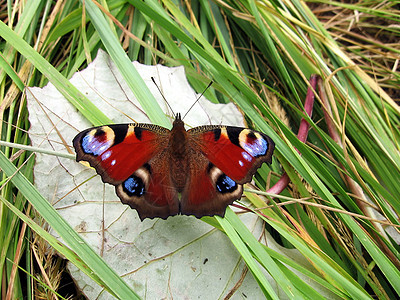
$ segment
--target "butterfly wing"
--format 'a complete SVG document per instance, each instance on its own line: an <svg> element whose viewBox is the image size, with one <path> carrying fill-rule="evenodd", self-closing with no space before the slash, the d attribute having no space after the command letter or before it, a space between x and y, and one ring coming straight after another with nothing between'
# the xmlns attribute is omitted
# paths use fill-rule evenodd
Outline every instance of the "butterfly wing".
<svg viewBox="0 0 400 300"><path fill-rule="evenodd" d="M275 145L271 138L260 132L245 128L229 126L217 126L211 125L209 126L202 126L194 128L188 131L191 136L194 137L193 141L210 162L216 166L231 179L240 184L249 183L257 170L264 162L268 163L272 163L272 156Z"/></svg>
<svg viewBox="0 0 400 300"><path fill-rule="evenodd" d="M122 203L129 205L131 208L136 209L141 220L158 217L164 219L179 213L179 202L178 193L168 171L164 170L169 170L168 159L165 158L167 154L165 150L159 153L143 166L137 170L128 178L120 184L116 186L116 192Z"/></svg>
<svg viewBox="0 0 400 300"><path fill-rule="evenodd" d="M77 161L84 160L96 169L102 180L115 186L117 194L122 202L137 210L141 219L159 217L165 219L180 212L187 215L194 215L199 218L206 215L224 215L226 207L241 197L243 190L242 184L249 182L256 171L263 162L271 162L274 145L273 141L267 136L259 132L237 127L219 126L203 126L192 129L187 132L187 138L183 127L183 123L178 115L174 123L173 136L183 136L176 140L175 147L169 148L171 131L162 127L150 124L124 124L96 127L88 129L80 133L74 138L73 142L77 155ZM179 145L187 142L188 146L186 156L181 162L186 159L189 167L187 176L178 170L171 170L171 149L181 149ZM177 188L177 182L184 182L184 188ZM179 202L178 189L182 194Z"/></svg>
<svg viewBox="0 0 400 300"><path fill-rule="evenodd" d="M119 124L90 128L83 131L74 138L73 143L77 156L77 161L87 161L95 169L104 182L115 185L117 194L123 203L127 204L138 211L139 216L142 220L147 217L151 218L158 217L164 218L179 213L178 194L171 182L170 176L164 176L163 169L168 170L167 161L163 155L168 145L168 137L171 130L151 124Z"/></svg>
<svg viewBox="0 0 400 300"><path fill-rule="evenodd" d="M192 151L192 155L190 155L190 171L189 171L187 183L181 195L181 213L187 215L193 215L199 218L206 216L211 216L218 215L223 217L227 206L233 203L233 202L241 197L243 190L242 185L237 183L232 180L217 167L211 163L200 151Z"/></svg>
<svg viewBox="0 0 400 300"><path fill-rule="evenodd" d="M243 184L250 181L252 177L263 162L271 163L274 146L273 142L269 137L262 133L248 129L238 127L220 126L201 126L189 130L190 160L191 167L188 181L181 197L181 214L194 215L199 218L205 215L224 215L226 207L241 197L243 190Z"/></svg>

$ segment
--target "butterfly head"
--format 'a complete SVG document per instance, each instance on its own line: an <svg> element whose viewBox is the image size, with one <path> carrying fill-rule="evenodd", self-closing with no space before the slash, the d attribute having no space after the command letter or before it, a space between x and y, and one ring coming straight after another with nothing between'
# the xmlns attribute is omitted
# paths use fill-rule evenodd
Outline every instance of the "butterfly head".
<svg viewBox="0 0 400 300"><path fill-rule="evenodd" d="M182 121L181 114L179 113L177 113L175 117L175 119L173 123L173 128L180 127L184 127L184 122Z"/></svg>

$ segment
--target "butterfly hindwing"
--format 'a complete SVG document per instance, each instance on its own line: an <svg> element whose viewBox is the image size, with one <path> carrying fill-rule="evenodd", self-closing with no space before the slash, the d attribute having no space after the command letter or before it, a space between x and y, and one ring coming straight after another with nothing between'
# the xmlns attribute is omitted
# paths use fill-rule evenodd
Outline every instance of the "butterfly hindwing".
<svg viewBox="0 0 400 300"><path fill-rule="evenodd" d="M167 160L163 159L165 153L161 152L143 166L137 170L128 178L120 184L116 186L116 192L122 203L129 205L132 208L137 210L140 219L159 217L165 219L171 216L179 213L179 205L178 192L171 181L171 177L164 172L166 168L168 171Z"/></svg>
<svg viewBox="0 0 400 300"><path fill-rule="evenodd" d="M199 218L206 216L211 216L215 215L224 216L226 207L241 197L243 190L243 186L233 181L217 167L212 164L201 152L197 151L194 155L190 156L191 162L191 166L187 184L181 195L181 213L187 215L193 215Z"/></svg>

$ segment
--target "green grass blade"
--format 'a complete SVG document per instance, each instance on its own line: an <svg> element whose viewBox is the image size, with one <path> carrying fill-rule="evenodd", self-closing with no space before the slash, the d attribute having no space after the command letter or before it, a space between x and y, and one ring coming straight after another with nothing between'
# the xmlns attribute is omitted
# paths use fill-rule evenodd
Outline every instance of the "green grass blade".
<svg viewBox="0 0 400 300"><path fill-rule="evenodd" d="M112 293L121 299L138 299L138 297L122 279L110 268L76 232L57 212L50 204L36 189L17 169L4 155L1 151L0 153L0 167L7 176L11 177L11 181L27 199L52 228L56 231L65 242L94 273L100 275L103 280L105 287ZM86 273L92 275L91 271L84 268L82 264L76 264ZM59 243L51 239L49 242Z"/></svg>
<svg viewBox="0 0 400 300"><path fill-rule="evenodd" d="M153 96L147 87L142 78L139 74L122 48L114 33L111 29L109 24L98 7L90 0L86 0L85 3L87 11L91 19L92 23L95 27L101 39L109 54L129 86L135 95L144 110L152 121L156 124L166 127L170 127L170 124Z"/></svg>
<svg viewBox="0 0 400 300"><path fill-rule="evenodd" d="M0 22L0 36L6 40L10 44L27 59L42 73L51 81L64 97L70 101L92 124L97 125L112 123L108 118L104 116L100 110L95 106L81 93L45 59L39 54L27 43L6 25L2 22Z"/></svg>

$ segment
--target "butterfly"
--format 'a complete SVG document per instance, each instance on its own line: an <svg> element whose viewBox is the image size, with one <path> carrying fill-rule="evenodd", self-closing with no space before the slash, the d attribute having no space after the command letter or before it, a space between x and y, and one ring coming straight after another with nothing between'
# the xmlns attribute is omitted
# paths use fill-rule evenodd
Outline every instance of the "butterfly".
<svg viewBox="0 0 400 300"><path fill-rule="evenodd" d="M193 215L198 218L217 215L223 217L227 206L240 198L243 192L243 184L250 182L257 170L264 162L271 163L275 144L271 138L260 132L245 128L219 125L205 125L186 130L180 114L177 113L171 130L157 125L138 123L109 125L90 128L79 133L73 140L77 161L87 161L97 172L104 182L115 186L116 193L123 203L137 210L140 219L159 217L165 219L176 214Z"/></svg>

